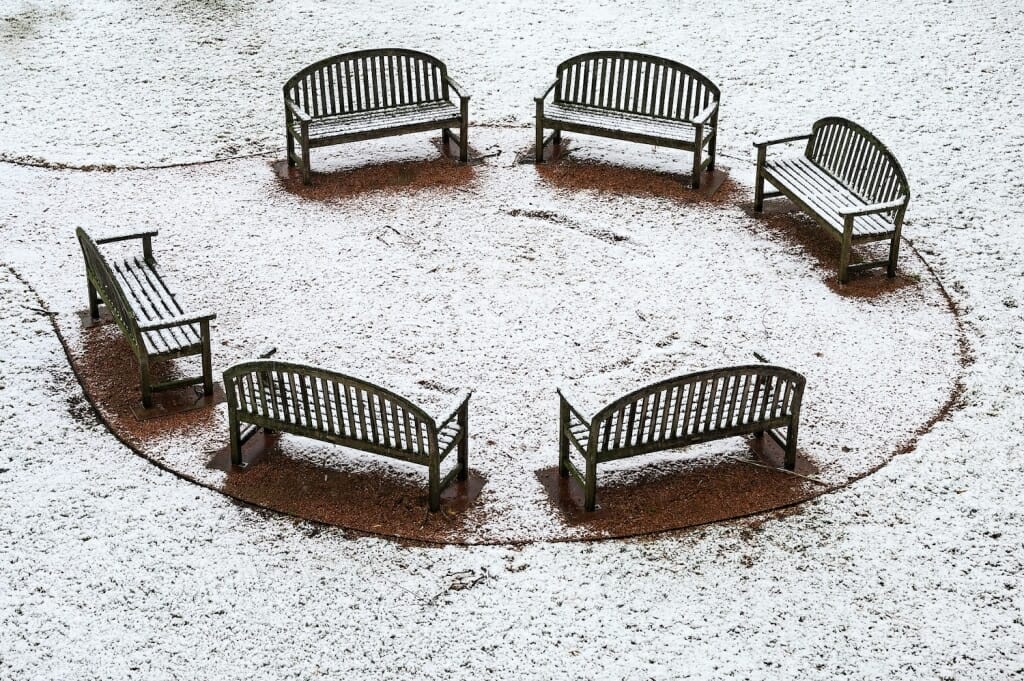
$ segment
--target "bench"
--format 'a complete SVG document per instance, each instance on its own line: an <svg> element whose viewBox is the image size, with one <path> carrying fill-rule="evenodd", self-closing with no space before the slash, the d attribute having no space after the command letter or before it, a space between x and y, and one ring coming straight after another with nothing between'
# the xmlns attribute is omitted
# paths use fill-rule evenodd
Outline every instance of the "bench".
<svg viewBox="0 0 1024 681"><path fill-rule="evenodd" d="M755 143L757 158L754 210L761 213L764 199L783 196L790 199L838 240L841 245L838 278L841 283L847 283L851 272L886 266L888 277L895 277L902 224L909 197L909 187L905 174L893 155L876 137L857 124L839 117L828 117L814 122L811 133ZM852 244L890 241L888 259L850 265ZM768 146L804 140L806 144L803 155L767 160ZM769 181L778 191L765 193L764 182Z"/></svg>
<svg viewBox="0 0 1024 681"><path fill-rule="evenodd" d="M748 365L699 372L670 379L639 389L611 403L591 418L572 403L564 390L560 388L559 443L559 472L563 478L572 475L585 489L585 511L594 511L596 503L596 467L600 463L753 432L760 438L766 431L785 451L785 469L795 469L799 415L805 378L792 370L768 365ZM582 473L570 457L573 448L586 462ZM774 432L784 427L785 436Z"/></svg>
<svg viewBox="0 0 1024 681"><path fill-rule="evenodd" d="M271 430L285 432L427 466L430 511L440 510L440 492L455 478L465 480L468 476L468 391L459 395L449 411L435 419L406 399L365 381L322 369L270 360L257 360L236 365L225 371L223 377L228 404L231 462L241 466L242 422ZM442 479L439 468L447 455L457 448L457 464Z"/></svg>
<svg viewBox="0 0 1024 681"><path fill-rule="evenodd" d="M453 136L460 147L460 162L468 161L468 94L448 75L446 66L436 58L420 52L401 49L378 49L340 54L317 62L303 69L284 84L284 94L287 152L289 166L300 165L304 184L310 183L310 149L349 142L430 130L441 129L444 148ZM451 91L459 97L458 105L450 100ZM460 131L457 137L450 130L457 126Z"/></svg>
<svg viewBox="0 0 1024 681"><path fill-rule="evenodd" d="M562 130L693 151L692 186L699 189L702 170L714 170L720 90L709 79L687 66L663 58L628 52L602 51L578 55L560 64L556 71L556 80L536 99L536 160L543 163L543 149L549 140L559 144ZM554 130L547 141L544 137L545 128ZM545 104L546 97L553 93L552 100Z"/></svg>
<svg viewBox="0 0 1024 681"><path fill-rule="evenodd" d="M94 240L81 228L77 228L76 234L84 256L87 277L90 316L93 321L99 320L99 303L103 302L130 344L139 364L143 406L151 409L153 392L202 383L205 396L213 393L210 341L210 323L217 315L207 312L186 313L160 274L152 252L152 239L158 232L151 231L115 236ZM156 384L151 383L151 361L159 359L168 359L201 354L203 375ZM142 240L142 255L115 260L112 266L99 249L98 245L131 240Z"/></svg>

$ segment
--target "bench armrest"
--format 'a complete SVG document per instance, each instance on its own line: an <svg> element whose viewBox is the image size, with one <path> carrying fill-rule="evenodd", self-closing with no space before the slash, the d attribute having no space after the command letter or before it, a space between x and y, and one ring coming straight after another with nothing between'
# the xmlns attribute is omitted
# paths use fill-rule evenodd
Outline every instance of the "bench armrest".
<svg viewBox="0 0 1024 681"><path fill-rule="evenodd" d="M542 102L558 83L559 82L557 79L537 96L535 98L536 103Z"/></svg>
<svg viewBox="0 0 1024 681"><path fill-rule="evenodd" d="M844 217L866 215L884 212L904 206L907 202L907 196L902 196L890 201L862 206L850 206L839 209L839 214Z"/></svg>
<svg viewBox="0 0 1024 681"><path fill-rule="evenodd" d="M560 387L556 389L561 401L568 409L574 415L585 425L589 428L590 427L592 418L587 416L579 409L572 404L573 399L572 396L567 389Z"/></svg>
<svg viewBox="0 0 1024 681"><path fill-rule="evenodd" d="M808 134L796 135L777 139L754 142L754 147L761 148L773 145L808 139L812 136L809 132Z"/></svg>
<svg viewBox="0 0 1024 681"><path fill-rule="evenodd" d="M692 123L698 125L702 125L707 123L717 110L719 105L718 101L714 101L692 119Z"/></svg>
<svg viewBox="0 0 1024 681"><path fill-rule="evenodd" d="M454 399L450 407L445 413L446 415L441 418L435 419L436 430L440 431L445 427L456 417L458 413L466 404L471 397L472 391L464 390L459 393Z"/></svg>
<svg viewBox="0 0 1024 681"><path fill-rule="evenodd" d="M312 117L308 113L303 110L294 102L286 97L285 102L286 108L296 117L301 121L305 123L308 123L312 121Z"/></svg>
<svg viewBox="0 0 1024 681"><path fill-rule="evenodd" d="M216 318L216 314L208 311L202 311L197 313L169 318L153 322L141 324L138 327L140 332L154 331L174 327L211 320Z"/></svg>
<svg viewBox="0 0 1024 681"><path fill-rule="evenodd" d="M457 95L462 99L468 99L472 96L461 86L452 78L446 74L445 79L448 84L450 88L454 90L456 95Z"/></svg>
<svg viewBox="0 0 1024 681"><path fill-rule="evenodd" d="M106 237L96 239L95 242L98 245L123 241L137 239L142 239L151 238L157 236L158 232L155 230L151 231L113 235Z"/></svg>

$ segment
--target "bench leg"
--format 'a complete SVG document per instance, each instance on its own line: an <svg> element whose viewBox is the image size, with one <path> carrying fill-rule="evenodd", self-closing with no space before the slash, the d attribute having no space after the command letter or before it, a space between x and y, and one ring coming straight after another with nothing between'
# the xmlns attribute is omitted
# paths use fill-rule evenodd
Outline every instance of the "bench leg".
<svg viewBox="0 0 1024 681"><path fill-rule="evenodd" d="M465 113L461 123L459 140L460 144L460 162L464 163L468 163L468 114Z"/></svg>
<svg viewBox="0 0 1024 681"><path fill-rule="evenodd" d="M556 145L560 145L562 140L561 135L561 130L557 129L553 131L552 140L552 144Z"/></svg>
<svg viewBox="0 0 1024 681"><path fill-rule="evenodd" d="M847 215L845 221L845 227L842 241L838 275L840 284L844 284L848 283L849 277L848 269L851 256L852 242L853 216Z"/></svg>
<svg viewBox="0 0 1024 681"><path fill-rule="evenodd" d="M713 172L715 168L717 139L717 122L714 127L714 132L709 142L708 159L708 164L707 168L708 172Z"/></svg>
<svg viewBox="0 0 1024 681"><path fill-rule="evenodd" d="M286 132L286 146L287 162L289 167L295 167L295 147L294 138L289 129Z"/></svg>
<svg viewBox="0 0 1024 681"><path fill-rule="evenodd" d="M311 182L310 159L310 153L308 145L302 145L302 161L301 165L303 185L309 185Z"/></svg>
<svg viewBox="0 0 1024 681"><path fill-rule="evenodd" d="M440 510L440 462L436 453L431 455L429 466L429 487L428 491L429 503L429 511L436 512Z"/></svg>
<svg viewBox="0 0 1024 681"><path fill-rule="evenodd" d="M700 185L702 169L703 133L703 126L698 124L695 128L695 139L693 157L693 172L691 185L693 189L699 189Z"/></svg>
<svg viewBox="0 0 1024 681"><path fill-rule="evenodd" d="M785 469L792 471L795 469L796 461L796 447L798 431L798 423L793 423L787 428L785 459Z"/></svg>
<svg viewBox="0 0 1024 681"><path fill-rule="evenodd" d="M95 288L91 281L87 280L87 281L90 317L93 321L97 321L99 318L99 299Z"/></svg>
<svg viewBox="0 0 1024 681"><path fill-rule="evenodd" d="M568 463L570 442L566 431L569 421L569 408L564 398L562 398L560 407L559 428L559 476L566 479L569 475Z"/></svg>
<svg viewBox="0 0 1024 681"><path fill-rule="evenodd" d="M142 402L144 407L148 409L153 407L150 371L148 357L144 355L139 359L140 375L140 381L142 396Z"/></svg>
<svg viewBox="0 0 1024 681"><path fill-rule="evenodd" d="M585 490L585 500L584 507L585 511L590 512L594 511L596 507L596 458L589 456L586 463Z"/></svg>
<svg viewBox="0 0 1024 681"><path fill-rule="evenodd" d="M213 387L211 349L210 326L209 320L200 321L201 331L202 357L202 369L203 377L204 395L208 396L213 394Z"/></svg>
<svg viewBox="0 0 1024 681"><path fill-rule="evenodd" d="M229 430L231 465L238 466L242 464L241 447L241 427L235 413L232 409L229 413Z"/></svg>
<svg viewBox="0 0 1024 681"><path fill-rule="evenodd" d="M442 143L444 147L445 152L447 152L447 146L450 140L451 133L449 128L442 128Z"/></svg>
<svg viewBox="0 0 1024 681"><path fill-rule="evenodd" d="M758 150L756 166L754 206L754 212L763 212L764 190L764 185L765 181L763 173L763 169L766 159L766 148L762 145Z"/></svg>
<svg viewBox="0 0 1024 681"><path fill-rule="evenodd" d="M543 127L540 119L538 119L536 124L535 155L535 159L537 163L543 163L544 161L543 153L544 143Z"/></svg>
<svg viewBox="0 0 1024 681"><path fill-rule="evenodd" d="M458 424L463 437L458 445L458 463L460 470L457 476L459 480L464 481L468 479L469 441L468 418L468 404L465 404L458 414Z"/></svg>
<svg viewBox="0 0 1024 681"><path fill-rule="evenodd" d="M889 256L887 270L887 276L892 279L896 274L897 262L900 245L900 239L899 232L898 230L892 239L889 251Z"/></svg>

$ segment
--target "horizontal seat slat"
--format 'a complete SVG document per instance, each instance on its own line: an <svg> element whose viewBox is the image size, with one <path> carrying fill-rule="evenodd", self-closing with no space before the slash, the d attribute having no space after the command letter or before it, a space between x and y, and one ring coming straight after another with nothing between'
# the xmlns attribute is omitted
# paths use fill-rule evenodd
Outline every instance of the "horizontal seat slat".
<svg viewBox="0 0 1024 681"><path fill-rule="evenodd" d="M554 102L545 105L544 115L545 127L558 127L558 125L578 125L598 129L619 131L627 134L667 140L690 141L694 138L694 125L688 121L656 117L571 104ZM710 125L705 125L704 146L709 144L715 131Z"/></svg>
<svg viewBox="0 0 1024 681"><path fill-rule="evenodd" d="M114 264L114 274L126 295L136 319L143 322L155 322L183 315L184 311L166 286L153 265L134 259L128 259ZM175 353L201 344L201 334L197 324L189 324L171 328L142 332L141 336L151 353L155 355Z"/></svg>
<svg viewBox="0 0 1024 681"><path fill-rule="evenodd" d="M309 137L312 142L323 142L343 139L347 136L352 136L398 128L422 125L439 125L447 121L454 125L458 124L460 113L458 107L447 101L433 102L399 106L391 108L356 112L324 117L313 120L309 125ZM293 124L293 133L297 136L302 136L298 124Z"/></svg>
<svg viewBox="0 0 1024 681"><path fill-rule="evenodd" d="M765 170L788 187L814 208L819 217L827 221L830 227L840 233L844 232L844 219L839 214L839 210L850 206L866 206L871 202L856 195L806 157L791 157L765 163ZM877 213L872 215L858 216L854 219L854 238L885 237L892 234L895 228L893 224Z"/></svg>

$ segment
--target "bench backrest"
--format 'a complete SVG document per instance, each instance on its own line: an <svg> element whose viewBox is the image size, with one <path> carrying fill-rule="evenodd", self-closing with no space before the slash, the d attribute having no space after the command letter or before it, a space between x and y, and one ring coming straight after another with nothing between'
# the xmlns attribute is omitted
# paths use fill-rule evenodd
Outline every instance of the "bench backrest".
<svg viewBox="0 0 1024 681"><path fill-rule="evenodd" d="M87 270L87 275L91 274L90 278L115 321L128 337L129 342L135 345L139 342L140 335L137 318L111 268L95 242L82 228L77 228L76 233L84 258Z"/></svg>
<svg viewBox="0 0 1024 681"><path fill-rule="evenodd" d="M603 51L578 55L557 66L557 84L554 95L555 101L676 120L691 120L713 102L719 100L720 91L709 79L693 69L682 64L662 58L630 52Z"/></svg>
<svg viewBox="0 0 1024 681"><path fill-rule="evenodd" d="M838 117L828 117L816 121L804 155L870 204L890 201L902 196L909 197L909 185L902 169L893 155L875 136L854 122Z"/></svg>
<svg viewBox="0 0 1024 681"><path fill-rule="evenodd" d="M436 449L436 425L433 418L404 398L365 381L323 369L269 360L257 360L234 365L223 374L229 407L245 420L288 431L341 443L361 444L403 453L411 457L426 456Z"/></svg>
<svg viewBox="0 0 1024 681"><path fill-rule="evenodd" d="M615 401L596 414L591 423L590 443L594 443L599 461L659 448L667 443L683 444L760 430L759 425L774 427L798 418L805 382L804 377L791 370L771 365L748 365L699 372L666 380L637 390Z"/></svg>
<svg viewBox="0 0 1024 681"><path fill-rule="evenodd" d="M284 95L314 118L444 100L449 98L446 66L434 57L417 51L398 49L360 51L338 55L317 62L301 70L284 85Z"/></svg>

